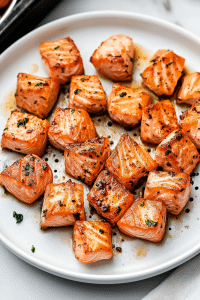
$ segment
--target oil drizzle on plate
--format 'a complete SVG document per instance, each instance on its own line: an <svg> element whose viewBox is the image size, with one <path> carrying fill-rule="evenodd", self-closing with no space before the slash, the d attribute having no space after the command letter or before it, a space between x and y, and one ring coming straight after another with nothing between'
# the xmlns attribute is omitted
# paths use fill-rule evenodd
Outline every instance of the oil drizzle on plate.
<svg viewBox="0 0 200 300"><path fill-rule="evenodd" d="M4 117L7 118L10 116L11 111L15 110L17 108L16 103L15 95L16 89L13 88L9 93L5 95L2 102L1 103L1 112Z"/></svg>

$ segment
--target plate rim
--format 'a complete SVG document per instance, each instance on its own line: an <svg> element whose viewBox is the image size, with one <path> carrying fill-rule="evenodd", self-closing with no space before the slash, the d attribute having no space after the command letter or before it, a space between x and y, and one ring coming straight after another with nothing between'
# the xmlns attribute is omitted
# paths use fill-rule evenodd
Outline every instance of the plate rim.
<svg viewBox="0 0 200 300"><path fill-rule="evenodd" d="M136 272L128 272L127 274L109 275L105 275L87 274L64 270L60 268L44 262L34 257L13 244L13 243L0 232L0 241L12 252L23 260L36 267L42 270L60 277L82 282L102 284L113 284L137 281L155 276L177 267L190 259L200 252L200 243L199 243L189 250L181 255L157 266L144 270ZM127 17L131 19L148 22L166 27L192 40L200 45L200 38L187 30L179 26L164 20L143 14L135 13L131 12L106 10L104 11L100 11L86 12L64 17L50 22L39 27L30 32L18 40L8 48L1 54L0 63L8 55L20 44L25 40L30 38L38 33L48 29L55 25L60 25L76 21L97 17L99 18L106 17Z"/></svg>
<svg viewBox="0 0 200 300"><path fill-rule="evenodd" d="M4 13L2 18L0 18L0 24L4 21L11 12L15 5L17 1L18 0L12 0L12 1L9 5L5 13Z"/></svg>

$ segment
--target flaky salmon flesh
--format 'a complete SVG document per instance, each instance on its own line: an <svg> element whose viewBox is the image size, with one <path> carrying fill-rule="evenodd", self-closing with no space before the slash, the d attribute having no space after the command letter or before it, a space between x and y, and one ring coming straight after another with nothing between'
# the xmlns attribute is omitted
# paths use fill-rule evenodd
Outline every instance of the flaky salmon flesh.
<svg viewBox="0 0 200 300"><path fill-rule="evenodd" d="M143 91L132 87L129 87L116 83L112 87L112 89L108 99L108 112L111 118L123 126L131 128L138 124L142 117L142 113L145 107L151 103L151 99L150 95Z"/></svg>
<svg viewBox="0 0 200 300"><path fill-rule="evenodd" d="M17 90L15 95L16 97L16 103L18 107L22 108L35 115L42 119L46 118L57 100L59 89L60 86L58 80L44 77L40 77L24 73L19 73L17 79Z"/></svg>
<svg viewBox="0 0 200 300"><path fill-rule="evenodd" d="M69 108L81 108L86 110L87 112L95 114L101 114L105 112L107 108L107 98L105 92L101 83L97 75L84 75L80 76L73 76L71 80L69 98Z"/></svg>
<svg viewBox="0 0 200 300"><path fill-rule="evenodd" d="M200 102L200 72L194 72L183 77L182 84L182 85L179 91L177 101L178 104L183 103L193 105L197 102Z"/></svg>
<svg viewBox="0 0 200 300"><path fill-rule="evenodd" d="M58 227L63 226L74 225L76 220L85 220L84 209L84 194L83 185L78 183L70 182L55 184L48 184L45 191L41 217L41 226L44 230L48 227Z"/></svg>
<svg viewBox="0 0 200 300"><path fill-rule="evenodd" d="M91 185L94 181L103 168L104 168L105 162L110 155L110 143L108 139L104 137L100 138L96 138L85 142L81 144L75 143L77 144L66 144L64 155L65 159L65 169L67 173L71 175L89 185Z"/></svg>
<svg viewBox="0 0 200 300"><path fill-rule="evenodd" d="M182 210L185 206L189 199L191 190L190 176L185 173L172 173L157 171L153 171L149 173L146 185L144 194L144 198L151 200L163 201L166 207L167 211L171 214L178 215Z"/></svg>
<svg viewBox="0 0 200 300"><path fill-rule="evenodd" d="M176 114L175 108L174 107L169 100L168 100L160 102L154 103L150 105L143 110L141 125L141 140L147 143L157 144L161 143L163 139L167 137L172 131L179 128L178 120Z"/></svg>
<svg viewBox="0 0 200 300"><path fill-rule="evenodd" d="M46 148L48 137L47 135L50 125L49 121L41 119L37 117L27 113L22 113L16 110L12 112L3 131L1 143L1 147L25 154L35 154L39 156L42 156Z"/></svg>
<svg viewBox="0 0 200 300"><path fill-rule="evenodd" d="M101 44L94 52L90 60L98 72L104 76L109 78L115 81L130 81L132 78L133 69L134 51L134 45L132 39L125 35L120 34L112 36L103 42Z"/></svg>
<svg viewBox="0 0 200 300"><path fill-rule="evenodd" d="M180 77L181 77L185 62L185 60L183 57L179 56L172 51L163 49L160 49L155 53L150 62L150 64L143 72L141 76L144 84L151 90L158 95L172 95Z"/></svg>
<svg viewBox="0 0 200 300"><path fill-rule="evenodd" d="M50 141L53 146L59 149L64 150L66 145L69 143L82 143L97 136L96 130L94 125L88 113L83 109L72 109L68 108L64 109L58 107L55 111L50 128L48 132L48 136Z"/></svg>
<svg viewBox="0 0 200 300"><path fill-rule="evenodd" d="M74 226L73 237L73 250L75 254L76 259L80 261L81 263L86 264L96 262L103 259L109 259L113 256L112 245L112 238L111 227L109 223L102 222L96 221L76 221Z"/></svg>
<svg viewBox="0 0 200 300"><path fill-rule="evenodd" d="M0 175L0 184L6 188L10 193L23 202L28 203L32 203L36 200L43 194L45 190L47 185L53 182L53 174L51 169L46 162L36 155L32 155L30 154L15 162L10 166L3 170Z"/></svg>
<svg viewBox="0 0 200 300"><path fill-rule="evenodd" d="M147 240L154 242L160 242L163 237L165 232L166 218L166 208L164 203L160 201L149 200L142 198L138 198L132 205L122 218L118 221L117 225L120 231L130 236L139 238Z"/></svg>
<svg viewBox="0 0 200 300"><path fill-rule="evenodd" d="M45 67L50 77L59 80L60 83L63 84L70 81L72 76L84 74L84 68L82 58L78 49L73 40L69 37L65 38L62 38L55 41L48 41L41 44L39 50Z"/></svg>
<svg viewBox="0 0 200 300"><path fill-rule="evenodd" d="M124 185L119 182L109 171L105 170L100 173L88 195L88 200L91 206L95 208L98 214L105 218L114 226L117 222L124 214L134 201L134 196L130 192L130 191L126 189Z"/></svg>
<svg viewBox="0 0 200 300"><path fill-rule="evenodd" d="M148 152L144 149L132 139L128 133L122 135L116 147L106 162L105 168L115 176L117 180L124 184L127 189L133 190L138 183L141 178L147 176L149 171L156 170L158 165L151 157Z"/></svg>

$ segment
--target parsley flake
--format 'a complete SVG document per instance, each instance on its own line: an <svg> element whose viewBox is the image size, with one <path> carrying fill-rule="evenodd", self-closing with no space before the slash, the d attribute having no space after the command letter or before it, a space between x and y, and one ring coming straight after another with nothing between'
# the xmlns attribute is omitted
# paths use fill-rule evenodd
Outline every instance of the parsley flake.
<svg viewBox="0 0 200 300"><path fill-rule="evenodd" d="M29 119L27 118L23 118L25 119L19 119L17 123L17 127L20 127L21 126L26 128L26 124L28 123Z"/></svg>
<svg viewBox="0 0 200 300"><path fill-rule="evenodd" d="M53 49L56 50L60 48L60 46L57 46Z"/></svg>
<svg viewBox="0 0 200 300"><path fill-rule="evenodd" d="M8 127L7 127L3 129L5 130L4 131L8 130Z"/></svg>
<svg viewBox="0 0 200 300"><path fill-rule="evenodd" d="M23 220L23 215L21 214L17 214L14 210L13 215L13 217L16 218L16 223L21 223Z"/></svg>
<svg viewBox="0 0 200 300"><path fill-rule="evenodd" d="M158 222L152 221L154 220L147 219L145 222L148 227L153 227L151 226L156 227L157 223Z"/></svg>
<svg viewBox="0 0 200 300"><path fill-rule="evenodd" d="M121 97L123 97L127 95L127 93L125 92L123 92L118 95Z"/></svg>
<svg viewBox="0 0 200 300"><path fill-rule="evenodd" d="M81 89L76 89L74 92L75 96L76 95L82 91Z"/></svg>
<svg viewBox="0 0 200 300"><path fill-rule="evenodd" d="M169 62L171 63L166 64L166 68L167 68L174 62Z"/></svg>
<svg viewBox="0 0 200 300"><path fill-rule="evenodd" d="M75 109L71 109L73 110L70 112L74 113L75 111Z"/></svg>
<svg viewBox="0 0 200 300"><path fill-rule="evenodd" d="M35 248L36 247L32 246L31 250L34 254L35 252Z"/></svg>

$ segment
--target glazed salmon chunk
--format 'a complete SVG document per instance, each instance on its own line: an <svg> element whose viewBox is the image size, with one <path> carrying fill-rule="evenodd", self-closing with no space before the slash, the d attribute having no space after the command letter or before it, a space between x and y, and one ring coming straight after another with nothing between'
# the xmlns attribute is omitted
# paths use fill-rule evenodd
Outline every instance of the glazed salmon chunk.
<svg viewBox="0 0 200 300"><path fill-rule="evenodd" d="M46 118L57 100L59 89L59 83L57 80L49 78L40 77L28 74L23 73L19 73L17 79L17 90L15 95L16 97L16 103L18 107L22 108L35 115L42 119Z"/></svg>
<svg viewBox="0 0 200 300"><path fill-rule="evenodd" d="M138 198L132 205L122 218L118 221L117 225L122 232L130 236L139 238L147 240L154 242L160 242L163 237L165 232L166 216L166 208L164 203L160 201L149 200L142 198Z"/></svg>
<svg viewBox="0 0 200 300"><path fill-rule="evenodd" d="M176 112L174 107L169 100L168 100L160 102L154 103L143 110L143 112L141 124L141 138L143 142L157 144L161 143L163 139L164 139L174 130L179 128L178 119L177 120Z"/></svg>
<svg viewBox="0 0 200 300"><path fill-rule="evenodd" d="M132 39L125 35L119 34L110 37L101 44L94 52L90 60L98 72L104 76L109 78L115 81L130 81L132 78L133 69L134 49L134 45Z"/></svg>
<svg viewBox="0 0 200 300"><path fill-rule="evenodd" d="M110 143L108 139L104 137L100 138L89 140L84 143L80 144L68 144L66 145L64 154L65 158L65 169L67 173L71 175L89 185L91 185L104 167L106 161L110 154Z"/></svg>
<svg viewBox="0 0 200 300"><path fill-rule="evenodd" d="M93 187L88 195L88 200L91 206L95 208L99 215L105 218L114 226L117 222L124 214L134 201L134 196L130 192L130 191L125 188L125 186L118 181L116 179L111 173L104 169L99 175L95 182Z"/></svg>
<svg viewBox="0 0 200 300"><path fill-rule="evenodd" d="M3 170L0 175L0 184L6 188L10 193L23 202L31 204L36 200L43 194L45 190L47 185L53 182L53 174L51 169L46 162L36 155L32 155L30 154L19 160L15 162L10 166Z"/></svg>
<svg viewBox="0 0 200 300"><path fill-rule="evenodd" d="M199 150L200 148L200 103L196 103L190 108L181 114L183 115L180 116L180 120L179 122L183 130L194 144Z"/></svg>
<svg viewBox="0 0 200 300"><path fill-rule="evenodd" d="M83 75L81 76L73 76L71 80L69 98L69 107L72 108L81 108L86 110L87 112L96 114L100 114L105 112L107 108L107 100L105 92L99 79L97 75Z"/></svg>
<svg viewBox="0 0 200 300"><path fill-rule="evenodd" d="M168 135L166 139L161 142L156 149L155 159L158 165L162 167L164 171L169 172L174 172L178 173L182 172L190 174L195 167L199 160L199 154L195 146L184 132L180 129L174 131Z"/></svg>
<svg viewBox="0 0 200 300"><path fill-rule="evenodd" d="M112 245L112 238L111 227L109 223L94 221L76 221L74 226L73 237L73 250L75 254L76 259L82 263L85 264L96 262L103 259L109 259L113 256Z"/></svg>
<svg viewBox="0 0 200 300"><path fill-rule="evenodd" d="M97 136L95 127L88 113L83 109L72 109L68 108L64 109L60 108L57 108L53 116L52 123L49 129L48 134L49 139L52 145L59 149L64 150L66 145L69 143L81 143L94 138Z"/></svg>
<svg viewBox="0 0 200 300"><path fill-rule="evenodd" d="M179 79L181 77L185 62L185 60L183 57L179 56L172 51L168 50L161 49L156 52L152 58L149 65L143 72L141 76L144 84L151 90L158 95L172 95Z"/></svg>
<svg viewBox="0 0 200 300"><path fill-rule="evenodd" d="M198 72L194 72L183 77L182 84L182 85L179 91L178 96L177 103L186 103L192 105L196 103L196 102L200 102L200 73Z"/></svg>
<svg viewBox="0 0 200 300"><path fill-rule="evenodd" d="M166 207L167 211L171 214L178 215L182 210L186 204L189 199L191 190L190 177L187 173L171 173L158 171L158 172L153 171L149 173L149 174L144 193L144 198L151 200L163 201Z"/></svg>
<svg viewBox="0 0 200 300"><path fill-rule="evenodd" d="M62 38L55 41L49 41L41 44L39 50L47 72L51 78L58 79L61 84L65 84L65 83L70 81L71 77L74 75L80 75L84 73L84 68L82 58L78 49L73 40L69 37L65 38Z"/></svg>
<svg viewBox="0 0 200 300"><path fill-rule="evenodd" d="M49 121L41 119L30 114L26 113L22 113L17 110L15 110L10 116L4 129L1 142L1 147L25 154L35 154L39 156L42 156L46 148L47 141L48 137L47 135L50 125Z"/></svg>
<svg viewBox="0 0 200 300"><path fill-rule="evenodd" d="M112 88L110 95L108 99L108 111L111 118L125 127L133 127L139 123L142 117L142 113L145 107L151 103L151 99L150 95L138 89L132 87L128 87L115 83Z"/></svg>
<svg viewBox="0 0 200 300"><path fill-rule="evenodd" d="M157 169L157 164L151 157L147 151L145 150L138 144L126 133L122 135L116 147L106 162L105 168L110 172L123 184L124 184L127 189L132 190L138 183L141 178L147 176L148 172Z"/></svg>
<svg viewBox="0 0 200 300"><path fill-rule="evenodd" d="M48 184L44 196L44 200L42 209L41 222L41 227L44 229L48 227L54 227L63 226L74 225L76 220L85 220L84 209L84 196L83 186L80 184L72 182L66 182L68 183L52 184Z"/></svg>

